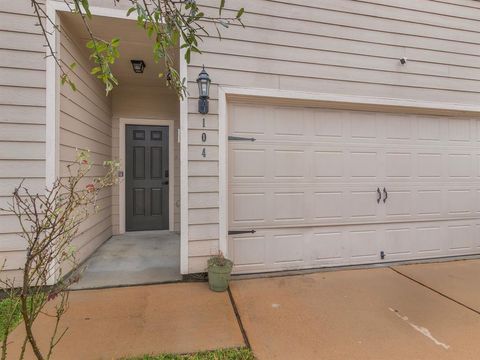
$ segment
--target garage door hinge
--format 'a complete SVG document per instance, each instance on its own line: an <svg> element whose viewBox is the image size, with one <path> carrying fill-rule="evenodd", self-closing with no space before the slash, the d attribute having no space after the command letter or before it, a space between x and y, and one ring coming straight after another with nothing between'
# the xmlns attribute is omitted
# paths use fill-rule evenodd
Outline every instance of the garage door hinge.
<svg viewBox="0 0 480 360"><path fill-rule="evenodd" d="M252 141L252 142L256 141L256 139L252 137L253 138L244 137L232 136L228 136L228 140L237 141Z"/></svg>
<svg viewBox="0 0 480 360"><path fill-rule="evenodd" d="M243 230L237 231L228 231L228 235L234 235L245 234L249 233L252 234L256 233L256 231L252 229L253 230L245 230L241 231Z"/></svg>

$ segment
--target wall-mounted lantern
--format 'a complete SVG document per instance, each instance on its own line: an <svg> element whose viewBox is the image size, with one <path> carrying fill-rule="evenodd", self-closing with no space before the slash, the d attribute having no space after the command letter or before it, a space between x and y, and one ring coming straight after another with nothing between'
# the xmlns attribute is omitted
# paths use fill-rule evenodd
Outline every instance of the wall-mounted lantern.
<svg viewBox="0 0 480 360"><path fill-rule="evenodd" d="M204 65L202 70L199 74L197 79L197 83L199 88L199 96L198 109L199 113L203 114L207 114L209 110L208 102L209 96L209 92L211 80L208 74L205 70Z"/></svg>
<svg viewBox="0 0 480 360"><path fill-rule="evenodd" d="M142 60L131 60L132 66L135 73L139 74L143 73L146 66L144 61Z"/></svg>

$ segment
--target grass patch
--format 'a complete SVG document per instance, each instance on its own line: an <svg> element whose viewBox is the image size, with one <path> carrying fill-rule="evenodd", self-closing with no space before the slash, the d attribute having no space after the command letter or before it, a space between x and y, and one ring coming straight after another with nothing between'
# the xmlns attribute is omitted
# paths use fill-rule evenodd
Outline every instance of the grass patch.
<svg viewBox="0 0 480 360"><path fill-rule="evenodd" d="M12 317L12 322L10 326L10 332L21 322L22 318L20 311L20 306L19 301L8 298L0 301L0 341L3 341L5 331L8 324L8 320L11 315Z"/></svg>
<svg viewBox="0 0 480 360"><path fill-rule="evenodd" d="M246 348L237 348L233 349L223 349L211 351L202 352L194 354L181 355L167 354L154 356L150 355L146 355L142 357L137 357L125 359L123 360L255 360L254 356L251 350Z"/></svg>

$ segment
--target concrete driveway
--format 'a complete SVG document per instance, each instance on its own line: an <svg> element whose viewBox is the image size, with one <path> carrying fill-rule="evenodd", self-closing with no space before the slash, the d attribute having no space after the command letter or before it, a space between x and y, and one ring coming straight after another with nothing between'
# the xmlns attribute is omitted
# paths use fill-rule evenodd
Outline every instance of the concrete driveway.
<svg viewBox="0 0 480 360"><path fill-rule="evenodd" d="M410 359L478 359L480 355L480 261L473 260L384 268L327 272L296 276L232 281L231 289L243 326L253 350L259 360L274 359Z"/></svg>

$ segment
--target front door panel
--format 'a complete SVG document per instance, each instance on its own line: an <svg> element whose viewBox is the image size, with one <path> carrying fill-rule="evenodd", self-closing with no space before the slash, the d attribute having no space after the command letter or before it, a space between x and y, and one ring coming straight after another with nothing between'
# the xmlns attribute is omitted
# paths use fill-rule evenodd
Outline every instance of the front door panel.
<svg viewBox="0 0 480 360"><path fill-rule="evenodd" d="M168 207L169 200L168 147L168 127L160 126L146 126L128 125L126 130L126 231L168 229L169 220Z"/></svg>

